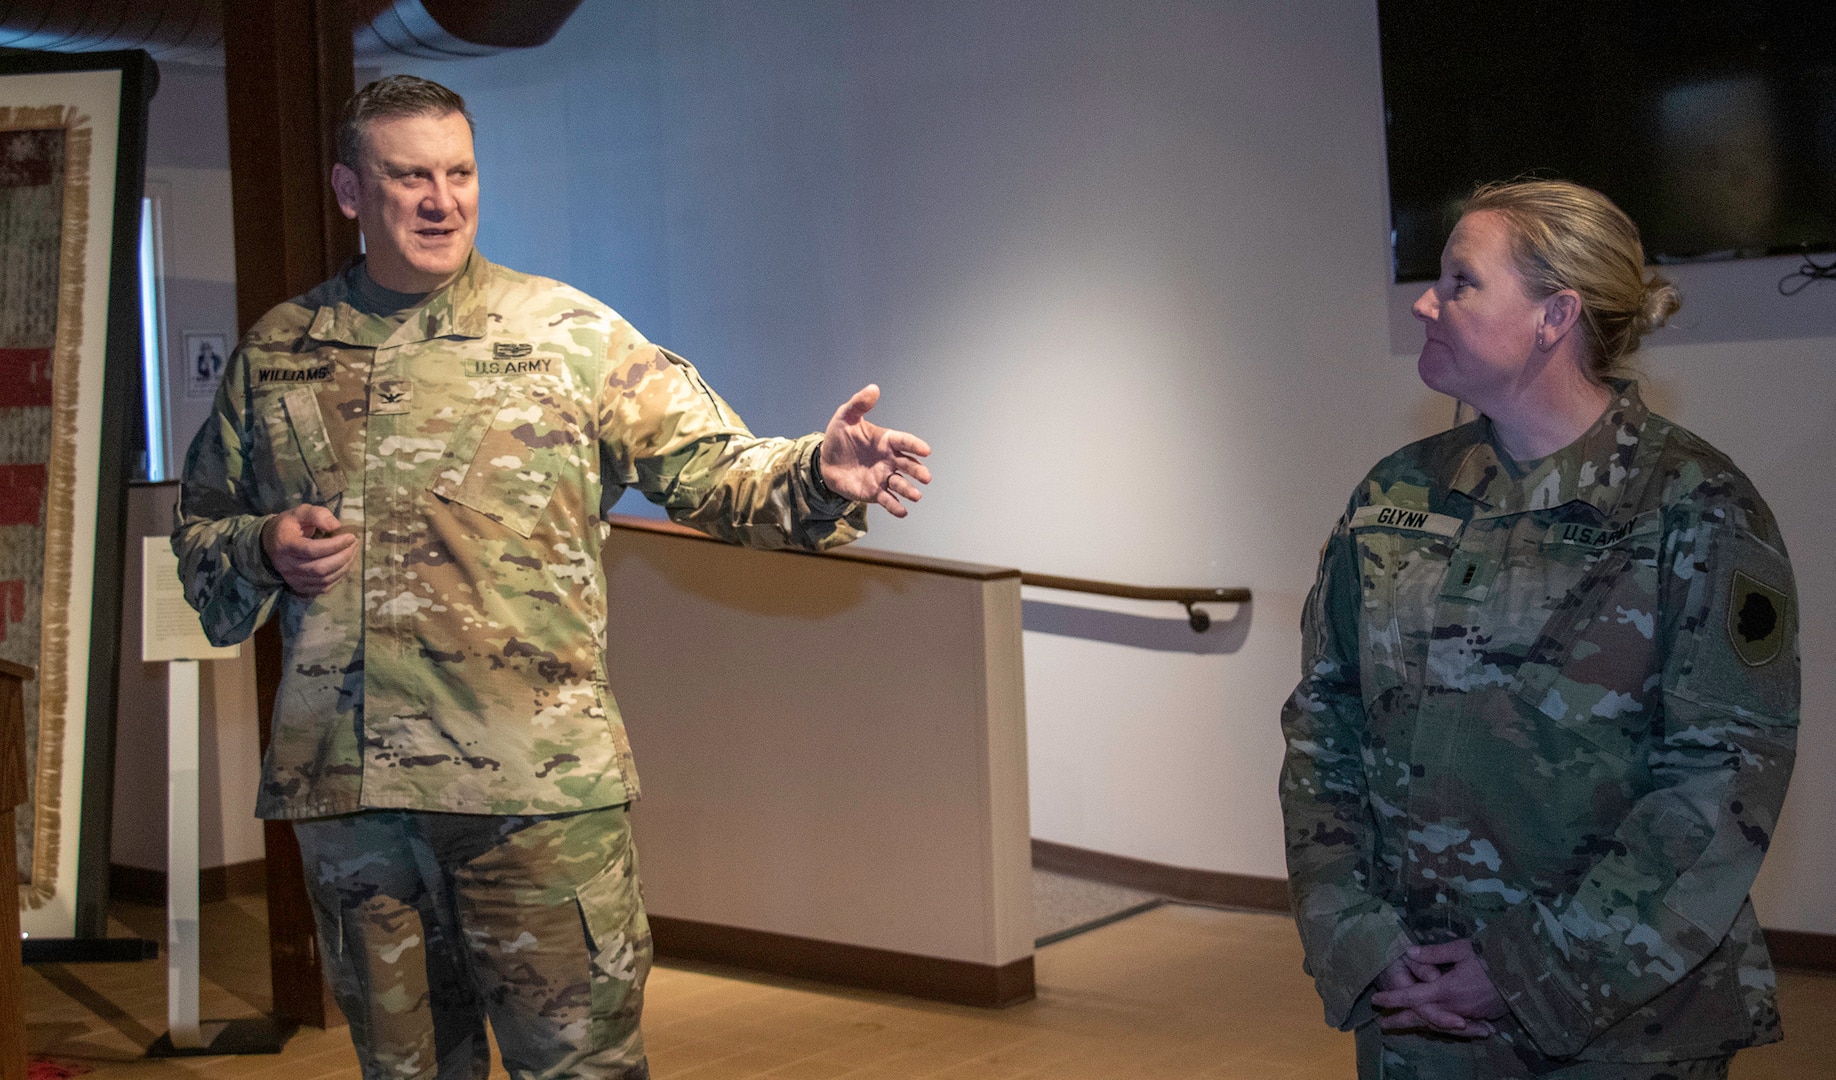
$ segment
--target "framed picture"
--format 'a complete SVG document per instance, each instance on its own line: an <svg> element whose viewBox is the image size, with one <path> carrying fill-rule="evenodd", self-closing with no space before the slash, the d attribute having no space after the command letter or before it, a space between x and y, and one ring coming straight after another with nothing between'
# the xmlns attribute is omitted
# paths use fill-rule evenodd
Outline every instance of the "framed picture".
<svg viewBox="0 0 1836 1080"><path fill-rule="evenodd" d="M125 501L139 370L137 253L147 109L157 70L144 52L76 54L22 54L0 57L0 657L37 669L25 692L30 799L17 816L22 929L33 938L100 937L106 933L108 835L124 559Z"/></svg>
<svg viewBox="0 0 1836 1080"><path fill-rule="evenodd" d="M223 333L205 333L188 331L183 333L185 352L184 373L185 399L195 401L209 401L214 398L230 349L228 335Z"/></svg>

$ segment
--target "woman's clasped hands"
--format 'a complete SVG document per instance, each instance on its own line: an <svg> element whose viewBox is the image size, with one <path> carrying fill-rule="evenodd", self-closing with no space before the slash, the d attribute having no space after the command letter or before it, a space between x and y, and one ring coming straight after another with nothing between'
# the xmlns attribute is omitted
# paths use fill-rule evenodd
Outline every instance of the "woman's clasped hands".
<svg viewBox="0 0 1836 1080"><path fill-rule="evenodd" d="M1371 1000L1381 1014L1380 1025L1387 1030L1426 1029L1457 1037L1486 1038L1497 1032L1491 1021L1501 1018L1509 1011L1469 940L1461 939L1439 944L1410 946L1405 954L1383 970L1377 980L1379 991Z"/></svg>

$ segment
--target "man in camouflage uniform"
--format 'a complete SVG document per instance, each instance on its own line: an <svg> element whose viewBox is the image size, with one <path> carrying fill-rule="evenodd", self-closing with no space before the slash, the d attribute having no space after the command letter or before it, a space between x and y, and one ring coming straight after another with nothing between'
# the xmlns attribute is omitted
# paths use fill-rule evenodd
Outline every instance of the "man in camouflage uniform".
<svg viewBox="0 0 1836 1080"><path fill-rule="evenodd" d="M1303 621L1304 677L1282 713L1288 749L1281 785L1295 916L1329 1024L1357 1030L1361 1076L1720 1076L1733 1050L1780 1038L1773 972L1749 894L1786 792L1799 716L1796 595L1775 519L1742 473L1704 441L1646 410L1633 383L1617 382L1608 410L1577 442L1524 468L1499 451L1487 418L1404 448L1371 471L1329 539ZM1414 1008L1446 965L1477 956L1503 1004L1482 1018L1408 1013L1415 1031L1378 1030L1376 1010ZM1412 976L1381 981L1402 960Z"/></svg>
<svg viewBox="0 0 1836 1080"><path fill-rule="evenodd" d="M646 1077L637 1019L651 951L624 809L639 793L628 742L606 682L607 608L600 558L607 509L632 485L684 522L724 539L760 547L828 548L861 535L869 500L900 516L928 477L923 441L864 421L878 394L871 386L840 409L826 432L792 440L755 438L687 362L651 344L606 306L559 283L494 266L473 248L478 199L469 115L457 95L425 80L397 76L363 88L347 107L333 183L342 208L362 226L368 259L260 319L231 360L209 419L188 454L175 547L188 594L211 641L238 642L272 614L280 619L285 659L256 812L296 822L325 957L367 1077L483 1077L487 1013L512 1076Z"/></svg>

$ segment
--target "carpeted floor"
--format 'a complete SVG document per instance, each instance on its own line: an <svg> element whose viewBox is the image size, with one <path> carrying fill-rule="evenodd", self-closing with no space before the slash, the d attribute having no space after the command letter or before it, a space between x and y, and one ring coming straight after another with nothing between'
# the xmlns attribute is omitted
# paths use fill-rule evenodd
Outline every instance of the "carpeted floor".
<svg viewBox="0 0 1836 1080"><path fill-rule="evenodd" d="M1034 869L1033 876L1036 946L1041 947L1158 906L1163 901L1153 894L1111 884L1083 879L1049 871Z"/></svg>

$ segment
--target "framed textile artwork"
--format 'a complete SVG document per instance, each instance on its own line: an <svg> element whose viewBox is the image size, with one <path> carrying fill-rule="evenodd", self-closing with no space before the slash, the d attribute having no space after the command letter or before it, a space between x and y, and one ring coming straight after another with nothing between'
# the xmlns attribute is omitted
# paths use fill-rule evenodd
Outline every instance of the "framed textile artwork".
<svg viewBox="0 0 1836 1080"><path fill-rule="evenodd" d="M0 657L37 669L25 688L30 799L17 816L22 930L33 937L104 936L108 826L121 604L124 516L133 399L139 385L137 249L145 140L145 110L156 71L144 52L80 54L19 54L0 57Z"/></svg>

